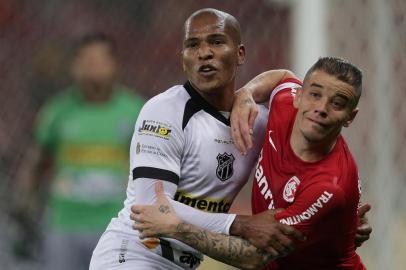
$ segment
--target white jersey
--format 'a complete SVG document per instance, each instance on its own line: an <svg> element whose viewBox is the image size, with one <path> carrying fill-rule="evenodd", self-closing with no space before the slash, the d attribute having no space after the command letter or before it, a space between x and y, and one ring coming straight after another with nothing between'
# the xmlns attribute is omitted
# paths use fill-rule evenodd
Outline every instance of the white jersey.
<svg viewBox="0 0 406 270"><path fill-rule="evenodd" d="M112 220L108 230L128 233L138 235L132 228L133 221L129 217L131 212L130 207L135 204L149 204L154 203L155 199L153 182L158 179L164 181L164 189L168 197L178 201L173 204L178 215L183 219L202 228L221 233L227 233L235 215L215 214L208 214L201 211L216 213L227 213L236 195L247 181L257 159L265 130L267 115L266 107L261 108L254 129L254 148L245 156L240 154L234 145L231 136L229 118L219 112L198 94L188 81L184 86L175 86L149 100L144 106L139 115L132 140L130 152L130 176L124 208L120 212L118 218ZM151 251L164 257L185 269L193 269L197 267L202 256L193 249L178 241L166 238L161 240L161 247L149 247Z"/></svg>

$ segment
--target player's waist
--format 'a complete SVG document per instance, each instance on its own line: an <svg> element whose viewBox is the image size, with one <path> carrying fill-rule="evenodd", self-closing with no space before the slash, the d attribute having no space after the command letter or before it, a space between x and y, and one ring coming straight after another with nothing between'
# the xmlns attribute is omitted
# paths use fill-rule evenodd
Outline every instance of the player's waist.
<svg viewBox="0 0 406 270"><path fill-rule="evenodd" d="M132 228L133 221L129 218L130 216L130 210L124 207L120 212L117 218L113 218L107 228L107 231L117 231L123 233L129 234L146 248L152 252L157 254L169 260L186 269L194 269L198 267L203 258L203 256L200 252L189 246L177 240L169 238L150 238L142 240L139 237L139 232Z"/></svg>

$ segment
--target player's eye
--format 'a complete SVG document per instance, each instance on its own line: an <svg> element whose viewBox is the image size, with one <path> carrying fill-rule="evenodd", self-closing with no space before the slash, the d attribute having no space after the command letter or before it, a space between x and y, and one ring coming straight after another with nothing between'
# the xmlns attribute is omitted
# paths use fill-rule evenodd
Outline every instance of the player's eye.
<svg viewBox="0 0 406 270"><path fill-rule="evenodd" d="M188 48L196 48L198 46L198 42L196 41L189 41L185 43L185 47Z"/></svg>
<svg viewBox="0 0 406 270"><path fill-rule="evenodd" d="M334 108L341 109L345 107L345 102L340 100L333 100L332 104Z"/></svg>

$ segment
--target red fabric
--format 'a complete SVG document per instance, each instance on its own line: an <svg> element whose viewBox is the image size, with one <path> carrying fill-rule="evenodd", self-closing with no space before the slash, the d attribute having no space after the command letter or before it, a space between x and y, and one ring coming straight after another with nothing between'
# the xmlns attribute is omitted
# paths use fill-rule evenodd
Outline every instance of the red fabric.
<svg viewBox="0 0 406 270"><path fill-rule="evenodd" d="M254 214L270 209L283 208L284 210L275 216L280 222L291 225L305 233L309 239L304 243L298 243L296 250L285 258L280 258L264 269L313 269L366 269L355 251L354 239L357 226L357 208L360 197L357 166L343 138L339 137L336 144L330 154L322 160L312 163L302 161L294 153L290 145L290 136L297 110L293 106L294 89L284 88L273 97L262 152L257 165L253 183L252 196L252 208Z"/></svg>

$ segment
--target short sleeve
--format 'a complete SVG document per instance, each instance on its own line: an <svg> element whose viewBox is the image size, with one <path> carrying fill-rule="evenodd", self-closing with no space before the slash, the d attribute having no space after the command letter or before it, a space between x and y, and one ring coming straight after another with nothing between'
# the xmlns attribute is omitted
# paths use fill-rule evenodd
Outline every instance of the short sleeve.
<svg viewBox="0 0 406 270"><path fill-rule="evenodd" d="M50 102L44 105L40 111L37 116L34 130L34 134L36 142L42 147L46 148L48 150L52 151L56 147L57 141L57 120L60 114L61 110L61 106L58 106L57 100L51 100Z"/></svg>
<svg viewBox="0 0 406 270"><path fill-rule="evenodd" d="M160 98L154 98L146 103L139 115L135 127L130 150L130 156L132 175L133 180L140 178L147 178L158 179L171 182L177 185L179 181L181 159L183 151L184 139L183 131L181 127L182 115L177 106L168 106L168 102Z"/></svg>
<svg viewBox="0 0 406 270"><path fill-rule="evenodd" d="M345 203L345 198L344 193L340 187L332 183L325 183L320 181L312 184L297 194L294 203L283 211L276 214L275 218L284 224L291 225L306 234L312 233L317 227L318 222L330 215L334 214L335 211L344 207Z"/></svg>

